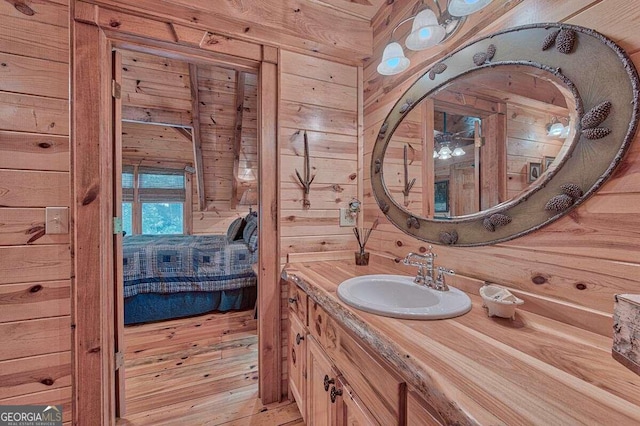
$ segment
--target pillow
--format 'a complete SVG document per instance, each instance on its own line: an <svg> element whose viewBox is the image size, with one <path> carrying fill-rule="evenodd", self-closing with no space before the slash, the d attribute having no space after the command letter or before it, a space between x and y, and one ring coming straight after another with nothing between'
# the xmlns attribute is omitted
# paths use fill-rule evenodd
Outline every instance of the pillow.
<svg viewBox="0 0 640 426"><path fill-rule="evenodd" d="M257 221L257 211L253 211L255 212L248 213L245 217L245 221L247 222L252 221Z"/></svg>
<svg viewBox="0 0 640 426"><path fill-rule="evenodd" d="M244 218L236 218L230 225L227 231L227 241L232 242L241 239L243 236L243 229L246 223Z"/></svg>
<svg viewBox="0 0 640 426"><path fill-rule="evenodd" d="M255 233L251 236L250 242L248 244L248 250L252 253L256 252L256 251L258 248L258 235L259 234Z"/></svg>
<svg viewBox="0 0 640 426"><path fill-rule="evenodd" d="M243 233L243 239L244 241L248 246L251 242L251 237L258 234L258 227L257 220L252 220L247 222L244 228Z"/></svg>

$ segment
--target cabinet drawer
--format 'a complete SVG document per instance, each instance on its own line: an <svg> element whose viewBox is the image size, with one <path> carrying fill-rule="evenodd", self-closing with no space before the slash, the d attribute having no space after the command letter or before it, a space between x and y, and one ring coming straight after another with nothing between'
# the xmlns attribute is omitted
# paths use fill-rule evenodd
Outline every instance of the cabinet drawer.
<svg viewBox="0 0 640 426"><path fill-rule="evenodd" d="M316 303L312 302L309 307L309 324L310 334L317 339L355 393L369 410L374 419L381 425L394 425L403 424L406 405L406 389L404 381L398 376L390 371L379 361L370 354Z"/></svg>
<svg viewBox="0 0 640 426"><path fill-rule="evenodd" d="M290 311L297 316L304 326L308 325L307 313L308 311L308 300L306 293L296 285L289 281L289 286L288 303Z"/></svg>

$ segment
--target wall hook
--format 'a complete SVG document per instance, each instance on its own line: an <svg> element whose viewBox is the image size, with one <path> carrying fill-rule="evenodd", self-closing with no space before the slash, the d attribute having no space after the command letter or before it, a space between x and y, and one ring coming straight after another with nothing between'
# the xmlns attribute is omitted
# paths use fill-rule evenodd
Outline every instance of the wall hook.
<svg viewBox="0 0 640 426"><path fill-rule="evenodd" d="M303 136L304 136L304 179L300 174L296 168L295 172L301 186L304 191L303 196L303 208L307 209L310 208L310 202L308 197L310 192L310 186L314 179L316 175L310 176L310 169L311 171L310 163L308 143L307 133L305 129Z"/></svg>
<svg viewBox="0 0 640 426"><path fill-rule="evenodd" d="M404 197L404 203L405 207L408 207L410 203L409 199L409 195L411 190L416 182L416 178L413 178L409 183L408 168L408 145L404 145L404 158L403 156L404 164L404 187L403 191Z"/></svg>

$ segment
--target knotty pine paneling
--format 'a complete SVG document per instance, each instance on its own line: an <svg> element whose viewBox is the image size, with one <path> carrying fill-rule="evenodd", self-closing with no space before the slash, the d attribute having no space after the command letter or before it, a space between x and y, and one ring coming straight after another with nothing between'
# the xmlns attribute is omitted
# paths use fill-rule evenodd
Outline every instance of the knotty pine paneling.
<svg viewBox="0 0 640 426"><path fill-rule="evenodd" d="M69 279L71 275L71 260L70 249L68 245L60 244L54 245L6 246L0 246L0 284L7 284L40 281L45 281Z"/></svg>
<svg viewBox="0 0 640 426"><path fill-rule="evenodd" d="M72 392L72 388L69 386L56 389L52 389L41 392L27 394L1 400L0 401L0 405L62 405L63 417L63 421L65 425L72 420L72 406L71 402Z"/></svg>
<svg viewBox="0 0 640 426"><path fill-rule="evenodd" d="M355 240L349 227L339 227L339 207L346 207L357 192L357 69L324 60L284 51L281 57L281 75L280 130L282 136L280 147L281 164L280 175L282 210L280 221L281 227L281 257L297 252L313 252L355 247ZM302 208L302 190L299 185L295 171L304 172L304 140L303 133L306 129L308 133L311 174L315 176L309 196L311 205L309 211Z"/></svg>
<svg viewBox="0 0 640 426"><path fill-rule="evenodd" d="M51 98L7 92L0 92L0 129L55 135L69 135L69 105L68 100Z"/></svg>
<svg viewBox="0 0 640 426"><path fill-rule="evenodd" d="M180 133L174 128L149 124L125 122L122 125L122 156L125 164L140 164L144 159L148 162L155 161L161 166L163 162L183 163L182 168L187 165L193 165L193 144L191 139Z"/></svg>
<svg viewBox="0 0 640 426"><path fill-rule="evenodd" d="M237 204L245 188L256 184L238 182L235 205L232 209L234 178L234 147L236 131L236 124L240 124L240 144L238 153L239 171L251 167L257 177L257 75L245 72L242 103L242 123L236 123L238 111L238 75L236 71L220 67L210 66L198 66L199 109L200 115L205 192L205 211L200 211L195 203L193 211L193 234L225 234L232 221L247 214L250 207ZM194 201L198 200L194 187Z"/></svg>
<svg viewBox="0 0 640 426"><path fill-rule="evenodd" d="M0 246L6 246L36 244L40 245L45 244L68 244L70 241L70 234L59 234L51 235L45 233L45 208L4 208L0 210Z"/></svg>
<svg viewBox="0 0 640 426"><path fill-rule="evenodd" d="M71 420L71 293L71 235L44 235L45 206L70 206L69 85L69 61L68 6L66 1L39 0L20 4L32 11L26 15L13 6L19 2L0 2L0 147L0 341L5 343L0 350L0 405L15 404L63 404L65 421Z"/></svg>
<svg viewBox="0 0 640 426"><path fill-rule="evenodd" d="M10 1L0 3L0 20L4 23L0 27L0 52L48 60L54 62L68 63L69 55L68 14L68 8L66 4L61 4L51 1L43 0L36 2L30 2L28 6L33 12L32 16L19 12Z"/></svg>
<svg viewBox="0 0 640 426"><path fill-rule="evenodd" d="M25 94L45 96L61 99L68 99L68 89L67 85L68 75L68 65L64 63L41 59L3 53L0 53L0 91L16 92Z"/></svg>
<svg viewBox="0 0 640 426"><path fill-rule="evenodd" d="M5 322L51 317L57 316L70 315L70 305L66 302L70 299L71 289L70 279L62 281L42 281L30 283L12 284L8 284L0 285L0 323Z"/></svg>
<svg viewBox="0 0 640 426"><path fill-rule="evenodd" d="M0 323L0 341L13 343L10 345L4 345L0 346L0 361L58 352L67 351L71 348L71 338L70 316L57 317L14 322Z"/></svg>
<svg viewBox="0 0 640 426"><path fill-rule="evenodd" d="M217 31L238 39L256 42L267 42L271 45L315 54L335 57L351 63L363 60L371 54L372 38L369 21L318 3L304 0L250 0L241 4L231 3L220 3L213 14L209 3L198 0L140 0L134 4L123 0L93 0L89 2L109 6L117 10L129 10L147 13L166 22L170 22L211 31ZM127 30L144 34L169 32L159 21L153 28L137 28L131 18L121 23ZM208 47L205 41L203 47Z"/></svg>
<svg viewBox="0 0 640 426"><path fill-rule="evenodd" d="M456 273L504 284L536 294L608 313L612 313L614 293L637 292L640 285L640 260L637 255L640 248L640 217L636 214L640 205L640 148L640 138L636 138L622 164L611 181L604 185L600 192L564 218L530 235L505 243L486 247L464 248L437 246L438 264L456 269ZM501 16L494 15L486 28L475 28L472 23L487 19L484 12L467 22L461 32L443 47L410 54L414 68L395 77L382 77L375 72L388 32L401 17L398 3L384 7L374 25L374 57L365 66L365 152L370 153L382 120L398 98L422 70L460 44L458 40L470 31L484 34L513 26L535 22L562 21L592 27L617 41L632 54L640 48L640 35L632 29L638 18L638 11L618 0L562 2L561 6L547 0L526 0L503 5L496 2L485 11L500 10ZM371 245L381 252L401 257L428 245L402 233L383 219L380 228L371 235ZM369 223L381 214L372 196L367 166L365 170L365 218ZM640 63L638 53L631 56L636 64ZM392 19L383 21L389 14Z"/></svg>
<svg viewBox="0 0 640 426"><path fill-rule="evenodd" d="M4 399L71 386L71 351L60 352L0 362L0 402Z"/></svg>
<svg viewBox="0 0 640 426"><path fill-rule="evenodd" d="M70 160L69 149L69 138L65 136L46 135L34 133L29 133L5 131L0 130L0 139L2 142L0 145L0 169L15 169L49 171L69 171Z"/></svg>
<svg viewBox="0 0 640 426"><path fill-rule="evenodd" d="M69 206L70 202L69 197L69 191L70 185L68 172L33 171L33 170L26 171L6 169L0 169L0 206L9 207L35 207L58 206Z"/></svg>

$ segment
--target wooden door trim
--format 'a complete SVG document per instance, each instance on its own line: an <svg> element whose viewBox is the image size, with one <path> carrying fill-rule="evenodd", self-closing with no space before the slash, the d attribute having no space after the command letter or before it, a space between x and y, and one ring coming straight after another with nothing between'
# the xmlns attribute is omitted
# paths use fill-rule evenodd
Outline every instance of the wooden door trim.
<svg viewBox="0 0 640 426"><path fill-rule="evenodd" d="M72 282L74 370L73 375L73 424L110 425L115 423L115 369L113 308L114 304L113 225L113 159L111 75L111 51L115 48L135 49L183 60L211 64L216 62L210 53L172 43L139 37L125 42L100 28L92 17L96 9L75 8L71 34L71 128L73 216L75 220L74 233L74 277ZM259 208L260 240L258 305L260 314L259 325L260 393L263 404L279 401L281 396L279 241L279 186L272 183L273 176L279 176L279 150L277 144L278 69L276 48L268 48L268 61L255 62L255 69L260 71L260 105L259 160L260 179L259 184L260 204Z"/></svg>

